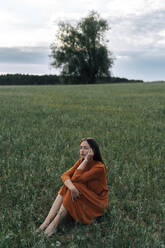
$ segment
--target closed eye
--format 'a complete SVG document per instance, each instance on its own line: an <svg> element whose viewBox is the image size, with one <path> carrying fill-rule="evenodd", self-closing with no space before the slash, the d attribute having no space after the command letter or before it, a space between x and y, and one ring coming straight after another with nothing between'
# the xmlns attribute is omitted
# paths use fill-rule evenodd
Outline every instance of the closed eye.
<svg viewBox="0 0 165 248"><path fill-rule="evenodd" d="M80 145L80 149L84 149L88 150L89 148L90 147L84 146L85 147L81 146Z"/></svg>

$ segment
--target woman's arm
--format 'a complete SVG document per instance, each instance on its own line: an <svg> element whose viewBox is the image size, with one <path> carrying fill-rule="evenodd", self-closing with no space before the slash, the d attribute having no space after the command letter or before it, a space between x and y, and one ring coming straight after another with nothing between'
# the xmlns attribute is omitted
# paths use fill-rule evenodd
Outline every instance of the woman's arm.
<svg viewBox="0 0 165 248"><path fill-rule="evenodd" d="M73 201L80 197L80 193L71 181L72 180L68 179L64 181L64 185L71 191L71 196Z"/></svg>
<svg viewBox="0 0 165 248"><path fill-rule="evenodd" d="M100 180L103 176L104 174L105 176L105 169L103 164L99 164L93 167L88 171L84 171L83 169L78 169L77 167L77 170L75 172L73 178L72 176L72 180L73 184L75 182L80 182L84 183L91 180L98 180L98 179Z"/></svg>
<svg viewBox="0 0 165 248"><path fill-rule="evenodd" d="M83 159L79 159L74 165L72 168L62 174L61 178L64 184L71 192L71 196L73 201L77 199L79 196L80 198L80 193L74 185L71 180L71 178L73 175L75 171L80 164L82 160Z"/></svg>
<svg viewBox="0 0 165 248"><path fill-rule="evenodd" d="M83 159L79 159L74 165L73 167L72 167L68 170L62 174L61 179L63 182L64 183L67 179L71 179L72 176L77 168L80 164L82 160Z"/></svg>
<svg viewBox="0 0 165 248"><path fill-rule="evenodd" d="M85 169L87 164L88 164L88 160L85 158L81 164L79 165L77 169L81 169L81 170Z"/></svg>
<svg viewBox="0 0 165 248"><path fill-rule="evenodd" d="M68 179L64 181L64 185L70 190L72 190L74 187L75 189L75 187L71 180L69 179Z"/></svg>

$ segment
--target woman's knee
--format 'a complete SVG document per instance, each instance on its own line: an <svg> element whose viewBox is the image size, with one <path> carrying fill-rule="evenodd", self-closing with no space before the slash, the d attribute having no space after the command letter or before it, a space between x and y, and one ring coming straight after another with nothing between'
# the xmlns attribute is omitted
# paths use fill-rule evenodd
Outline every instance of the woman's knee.
<svg viewBox="0 0 165 248"><path fill-rule="evenodd" d="M61 194L57 194L57 195L56 199L61 200L63 199L63 196Z"/></svg>

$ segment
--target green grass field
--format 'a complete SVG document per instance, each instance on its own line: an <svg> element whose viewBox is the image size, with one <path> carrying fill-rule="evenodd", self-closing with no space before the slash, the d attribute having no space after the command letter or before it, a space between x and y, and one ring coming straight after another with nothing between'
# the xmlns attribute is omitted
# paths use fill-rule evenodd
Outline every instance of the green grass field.
<svg viewBox="0 0 165 248"><path fill-rule="evenodd" d="M64 86L0 86L0 248L41 248L50 247L84 248L88 247L123 248L165 248L165 221L165 199L164 195L165 181L165 84L158 83L152 84L141 84L90 85ZM66 169L70 168L79 157L79 142L82 137L96 137L99 144L107 170L107 176L109 188L109 209L101 223L94 222L90 225L83 225L73 224L69 226L64 222L56 234L51 238L40 237L32 233L42 223L51 206L62 183L60 176Z"/></svg>

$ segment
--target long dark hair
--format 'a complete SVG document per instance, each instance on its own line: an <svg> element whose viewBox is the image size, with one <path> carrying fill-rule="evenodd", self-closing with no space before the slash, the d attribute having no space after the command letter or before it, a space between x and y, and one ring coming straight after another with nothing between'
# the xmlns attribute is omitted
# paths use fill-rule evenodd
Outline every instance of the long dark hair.
<svg viewBox="0 0 165 248"><path fill-rule="evenodd" d="M103 163L104 163L101 155L99 147L95 139L93 138L83 138L80 143L80 145L83 141L87 141L87 142L92 149L94 153L94 155L93 160L102 162Z"/></svg>

